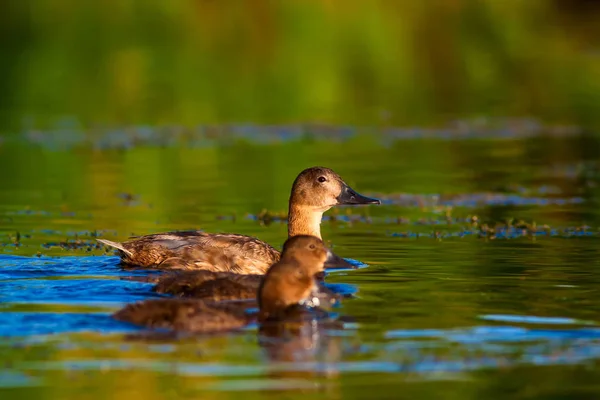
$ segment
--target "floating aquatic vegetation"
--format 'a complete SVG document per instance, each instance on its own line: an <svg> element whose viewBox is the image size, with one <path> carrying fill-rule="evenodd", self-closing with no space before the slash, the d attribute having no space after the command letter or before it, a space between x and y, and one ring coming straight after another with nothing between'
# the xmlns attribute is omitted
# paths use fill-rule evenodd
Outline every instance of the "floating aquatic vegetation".
<svg viewBox="0 0 600 400"><path fill-rule="evenodd" d="M380 198L383 205L397 205L405 207L412 207L427 208L443 206L462 207L505 206L545 206L575 204L580 204L586 200L582 197L577 196L569 197L545 197L535 196L531 197L518 194L511 194L488 192L481 193L472 193L448 195L429 194L431 195L402 193L396 194L371 194L375 197Z"/></svg>
<svg viewBox="0 0 600 400"><path fill-rule="evenodd" d="M353 213L349 209L342 214L335 209L330 216L323 216L323 221L329 223L351 223L398 225L404 225L418 227L426 227L431 226L444 227L452 232L445 232L438 230L428 233L407 231L390 233L391 236L406 237L430 237L438 238L454 236L459 237L474 235L491 239L500 238L535 236L592 236L597 235L600 229L585 225L570 227L554 227L548 224L539 225L535 222L527 222L521 219L510 218L505 221L483 223L478 215L469 215L462 217L452 217L452 207L445 207L442 216L412 218L401 216L390 216L382 217ZM247 219L255 220L261 224L267 226L272 223L287 223L287 214L264 210L258 215L248 214Z"/></svg>
<svg viewBox="0 0 600 400"><path fill-rule="evenodd" d="M85 129L74 126L62 126L46 130L26 130L10 139L42 146L49 149L83 147L100 150L111 149L129 149L139 146L150 146L171 147L183 145L190 147L203 147L220 143L229 143L237 141L247 141L259 144L266 144L307 140L346 141L359 136L367 134L381 143L387 145L399 140L427 139L448 140L483 139L521 139L541 136L566 137L581 135L582 129L576 126L550 126L532 118L480 118L472 120L457 120L440 127L392 127L354 126L315 124L278 125L234 124L220 125L201 125L193 127L175 125L154 127L141 125L106 129L97 128Z"/></svg>
<svg viewBox="0 0 600 400"><path fill-rule="evenodd" d="M234 213L226 215L218 215L214 218L217 220L220 221L229 221L236 222L237 218L237 215Z"/></svg>
<svg viewBox="0 0 600 400"><path fill-rule="evenodd" d="M254 216L248 213L248 218L256 220L262 225L268 226L274 222L282 223L283 222L287 223L287 213L283 212L278 212L270 211L264 208L258 215Z"/></svg>
<svg viewBox="0 0 600 400"><path fill-rule="evenodd" d="M594 228L587 225L560 227L544 224L539 225L535 222L529 222L519 219L510 218L505 221L497 222L482 222L477 215L469 215L465 217L452 217L452 207L446 207L443 217L424 217L413 219L401 216L391 217L373 217L368 215L352 213L349 209L343 214L335 211L329 216L323 216L323 222L334 223L340 222L350 224L354 223L373 224L404 225L422 228L423 227L434 226L439 228L429 232L411 230L386 232L388 236L403 238L431 238L436 239L473 237L487 239L507 239L549 237L569 238L578 237L594 237L600 235L600 228ZM267 226L272 223L287 223L287 217L286 213L277 213L264 210L258 215L248 214L247 218L258 222L263 225Z"/></svg>
<svg viewBox="0 0 600 400"><path fill-rule="evenodd" d="M126 206L133 206L139 204L139 202L140 196L132 193L126 193L120 193L119 192L118 197L123 200L123 204Z"/></svg>
<svg viewBox="0 0 600 400"><path fill-rule="evenodd" d="M57 242L46 242L41 246L47 249L54 247L58 247L67 250L84 250L89 252L95 250L103 249L103 245L96 241L84 240L78 239L72 240L68 240Z"/></svg>
<svg viewBox="0 0 600 400"><path fill-rule="evenodd" d="M394 237L414 239L419 238L431 238L435 239L456 238L473 237L490 240L499 239L512 239L527 238L534 239L538 237L570 238L579 237L600 237L600 229L593 229L589 226L565 227L552 227L548 225L537 226L535 223L525 223L521 221L515 224L505 224L501 223L493 225L483 224L473 228L465 227L458 231L436 230L428 233L408 231L400 232L390 232L389 236Z"/></svg>

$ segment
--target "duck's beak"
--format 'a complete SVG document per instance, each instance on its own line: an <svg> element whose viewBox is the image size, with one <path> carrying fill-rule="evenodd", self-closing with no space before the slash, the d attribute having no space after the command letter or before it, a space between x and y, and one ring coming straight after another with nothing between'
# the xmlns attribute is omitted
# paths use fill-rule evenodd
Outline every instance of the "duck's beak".
<svg viewBox="0 0 600 400"><path fill-rule="evenodd" d="M381 204L380 200L364 196L358 193L346 184L344 182L340 195L337 196L338 205L346 205L369 204Z"/></svg>
<svg viewBox="0 0 600 400"><path fill-rule="evenodd" d="M356 266L348 262L344 259L338 256L329 249L327 252L327 257L325 261L325 266L324 264L325 269L356 269Z"/></svg>

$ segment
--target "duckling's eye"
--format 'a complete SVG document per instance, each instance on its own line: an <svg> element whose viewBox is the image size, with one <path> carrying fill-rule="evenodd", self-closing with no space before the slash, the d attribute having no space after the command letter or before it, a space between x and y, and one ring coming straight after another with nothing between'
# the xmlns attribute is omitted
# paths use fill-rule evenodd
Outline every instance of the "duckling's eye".
<svg viewBox="0 0 600 400"><path fill-rule="evenodd" d="M313 250L317 247L313 244L310 244L309 247L309 249Z"/></svg>
<svg viewBox="0 0 600 400"><path fill-rule="evenodd" d="M322 183L328 180L323 176L321 176L317 178L318 182Z"/></svg>

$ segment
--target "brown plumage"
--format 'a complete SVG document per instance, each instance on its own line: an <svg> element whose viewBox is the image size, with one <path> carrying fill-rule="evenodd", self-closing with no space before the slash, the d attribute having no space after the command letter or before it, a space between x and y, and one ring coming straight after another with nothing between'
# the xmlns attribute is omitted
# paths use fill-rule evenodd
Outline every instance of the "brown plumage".
<svg viewBox="0 0 600 400"><path fill-rule="evenodd" d="M211 300L215 301L256 299L257 291L264 275L252 274L239 274L228 272L216 272L204 270L180 271L165 275L157 278L156 284L152 290L158 293L167 294L179 297ZM318 272L315 277L317 282L317 289L312 295L323 304L333 304L341 297L326 287L323 282L324 272ZM333 255L326 265L331 263L339 267L353 268L353 266L340 257Z"/></svg>
<svg viewBox="0 0 600 400"><path fill-rule="evenodd" d="M153 234L134 238L121 244L103 239L97 240L120 251L121 263L125 265L171 269L201 269L211 271L227 271L242 274L264 274L270 265L279 260L280 253L270 245L256 238L239 234L209 233L198 231L188 231ZM380 204L379 200L368 198L357 193L344 182L339 175L330 169L322 167L315 167L303 170L293 182L289 203L288 226L288 237L299 235L311 235L321 238L320 225L322 214L333 206L344 204Z"/></svg>
<svg viewBox="0 0 600 400"><path fill-rule="evenodd" d="M178 297L204 299L217 301L228 300L232 300L255 299L260 284L264 275L252 274L238 274L227 272L217 272L202 270L197 271L187 271L161 277L153 290L156 292L173 295Z"/></svg>
<svg viewBox="0 0 600 400"><path fill-rule="evenodd" d="M295 310L295 316L299 306L312 300L312 295L316 284L314 276L323 270L326 259L336 256L326 249L322 241L315 237L303 235L291 238L284 244L283 253L280 261L272 265L264 276L257 291L259 311L258 320L262 322L284 319L288 310ZM254 318L245 313L249 304L231 302L225 303L186 299L154 299L128 305L113 315L115 319L151 328L164 328L176 331L197 332L216 332L241 328Z"/></svg>
<svg viewBox="0 0 600 400"><path fill-rule="evenodd" d="M263 274L270 265L279 260L280 253L265 242L253 237L235 234L214 234L197 231L186 231L142 236L119 244L100 239L105 244L119 249L122 264L129 266L154 267L165 269L202 269L210 271L228 271L243 274Z"/></svg>

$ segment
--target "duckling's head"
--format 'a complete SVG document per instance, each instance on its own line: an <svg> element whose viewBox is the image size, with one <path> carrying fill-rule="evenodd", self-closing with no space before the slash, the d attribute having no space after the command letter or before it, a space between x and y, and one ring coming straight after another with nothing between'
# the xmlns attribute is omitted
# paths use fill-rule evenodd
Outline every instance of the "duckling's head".
<svg viewBox="0 0 600 400"><path fill-rule="evenodd" d="M358 193L346 184L340 176L331 169L323 167L313 167L303 170L297 177L293 184L291 193L290 202L291 206L309 207L316 211L324 212L334 206L339 205L380 204L379 199L369 198Z"/></svg>
<svg viewBox="0 0 600 400"><path fill-rule="evenodd" d="M324 263L340 258L326 248L322 240L314 236L308 235L298 235L289 239L284 243L281 256L281 260L284 262L299 264L299 269L306 272L311 278L324 270Z"/></svg>
<svg viewBox="0 0 600 400"><path fill-rule="evenodd" d="M340 258L327 249L322 241L317 237L306 235L298 235L287 240L284 245L280 261L272 266L267 272L258 291L258 301L261 319L280 316L287 307L299 304L308 299L315 288L315 275L323 271L326 262L338 262Z"/></svg>

